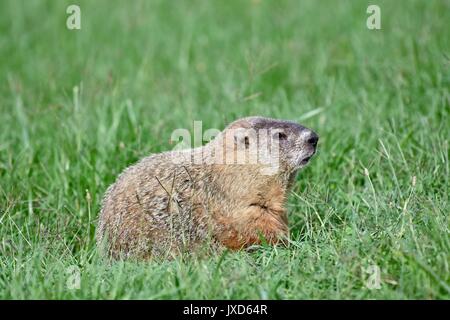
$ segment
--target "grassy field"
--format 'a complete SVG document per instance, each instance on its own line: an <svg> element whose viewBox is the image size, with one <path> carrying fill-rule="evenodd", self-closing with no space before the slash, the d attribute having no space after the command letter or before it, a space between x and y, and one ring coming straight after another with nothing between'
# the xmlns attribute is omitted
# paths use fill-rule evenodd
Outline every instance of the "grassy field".
<svg viewBox="0 0 450 320"><path fill-rule="evenodd" d="M0 299L48 298L53 299L139 298L144 299L240 299L363 299L450 298L449 168L450 80L450 1L180 1L2 1L0 8ZM321 136L318 155L300 175L288 202L292 241L288 248L262 247L254 252L230 252L221 256L185 257L169 262L105 263L97 255L94 237L101 196L120 171L147 154L173 148L168 139L175 128L191 128L194 120L203 120L203 128L222 128L231 121L246 115L261 115L295 120L316 130ZM66 7L74 2L81 6L81 30L66 29ZM366 7L372 3L380 5L382 30L368 30ZM380 270L380 286L373 281Z"/></svg>

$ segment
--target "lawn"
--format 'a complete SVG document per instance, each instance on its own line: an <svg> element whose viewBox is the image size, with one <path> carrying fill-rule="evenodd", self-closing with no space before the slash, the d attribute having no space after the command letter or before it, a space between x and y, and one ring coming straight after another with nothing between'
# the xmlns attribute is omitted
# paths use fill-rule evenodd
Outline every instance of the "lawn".
<svg viewBox="0 0 450 320"><path fill-rule="evenodd" d="M5 299L267 299L450 299L449 166L450 108L450 1L312 1L86 1L2 0L0 8L0 298ZM102 194L124 168L150 153L173 149L169 136L177 128L191 129L194 120L203 121L203 128L223 128L228 122L252 114L294 120L314 129L320 136L318 156L299 175L288 202L292 241L287 248L263 246L251 252L227 252L219 256L184 256L172 261L124 262L109 263L99 258L94 237ZM81 7L81 30L66 29L67 6L74 3ZM378 4L381 10L381 30L369 30L366 26L368 4Z"/></svg>

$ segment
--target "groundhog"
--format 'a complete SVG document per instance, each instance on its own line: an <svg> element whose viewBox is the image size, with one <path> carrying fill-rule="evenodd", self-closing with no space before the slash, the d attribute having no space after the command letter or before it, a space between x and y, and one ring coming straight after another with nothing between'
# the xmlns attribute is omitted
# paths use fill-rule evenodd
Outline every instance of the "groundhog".
<svg viewBox="0 0 450 320"><path fill-rule="evenodd" d="M318 136L315 132L294 122L261 117L248 117L233 122L204 146L191 149L171 151L152 155L127 168L107 190L104 197L97 230L97 242L103 254L114 259L164 257L172 256L184 252L193 252L204 244L208 246L236 250L263 243L276 244L288 238L289 233L285 206L288 193L299 170L307 164L316 151Z"/></svg>

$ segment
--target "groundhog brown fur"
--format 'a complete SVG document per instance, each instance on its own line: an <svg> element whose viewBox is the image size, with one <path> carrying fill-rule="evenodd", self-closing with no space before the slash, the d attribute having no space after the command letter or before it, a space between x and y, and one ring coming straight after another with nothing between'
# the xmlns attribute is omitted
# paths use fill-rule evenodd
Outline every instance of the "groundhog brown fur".
<svg viewBox="0 0 450 320"><path fill-rule="evenodd" d="M197 148L165 152L146 157L125 170L107 190L103 200L96 236L102 253L113 259L167 257L182 252L192 252L206 243L210 246L235 250L263 243L276 244L289 236L285 204L290 189L298 171L307 164L316 151L318 136L315 132L294 122L260 117L249 117L234 121L207 144Z"/></svg>

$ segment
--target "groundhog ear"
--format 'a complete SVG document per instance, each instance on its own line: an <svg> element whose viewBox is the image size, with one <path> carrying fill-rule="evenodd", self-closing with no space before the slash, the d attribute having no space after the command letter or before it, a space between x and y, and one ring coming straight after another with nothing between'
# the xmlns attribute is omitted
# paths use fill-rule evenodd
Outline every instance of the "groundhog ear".
<svg viewBox="0 0 450 320"><path fill-rule="evenodd" d="M252 128L252 123L247 120L248 119L243 119L233 122L229 127L229 129L247 129Z"/></svg>

